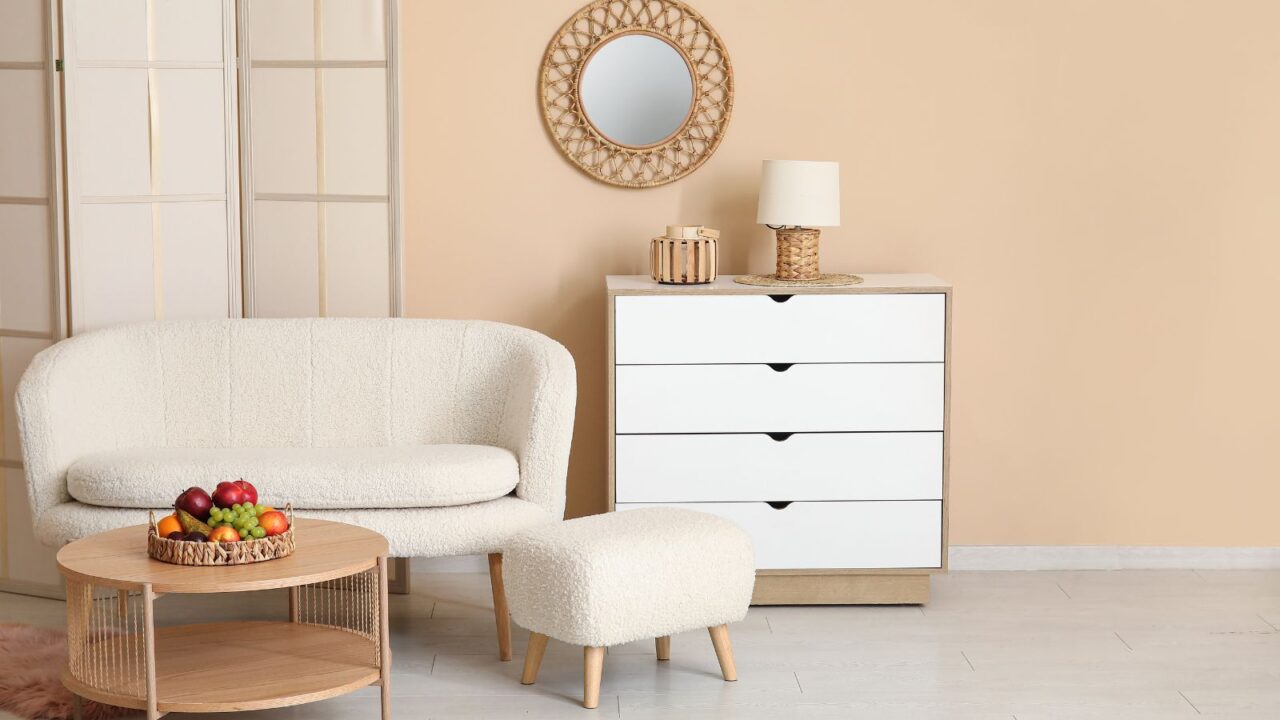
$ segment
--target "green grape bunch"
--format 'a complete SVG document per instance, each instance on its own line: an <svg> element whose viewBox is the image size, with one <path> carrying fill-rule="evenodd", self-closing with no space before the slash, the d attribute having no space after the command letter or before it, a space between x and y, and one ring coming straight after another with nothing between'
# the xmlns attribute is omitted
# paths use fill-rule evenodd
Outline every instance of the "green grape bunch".
<svg viewBox="0 0 1280 720"><path fill-rule="evenodd" d="M227 526L236 530L241 539L257 539L266 537L266 530L260 527L259 517L267 511L267 507L261 504L235 504L228 508L213 507L210 513L208 524L213 528Z"/></svg>

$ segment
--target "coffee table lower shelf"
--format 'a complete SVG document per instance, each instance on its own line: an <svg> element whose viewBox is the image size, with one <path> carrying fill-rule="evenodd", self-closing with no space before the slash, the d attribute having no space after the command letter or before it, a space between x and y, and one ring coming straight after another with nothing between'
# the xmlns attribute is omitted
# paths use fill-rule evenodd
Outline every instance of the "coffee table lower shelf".
<svg viewBox="0 0 1280 720"><path fill-rule="evenodd" d="M155 632L155 674L158 712L200 713L257 710L302 704L339 696L379 682L378 652L376 641L347 629L303 623L254 621L187 625L157 628ZM147 710L146 668L109 657L122 644L145 642L136 634L105 643L100 650L90 645L82 662L80 677L73 676L69 666L63 670L63 683L77 695L110 705Z"/></svg>

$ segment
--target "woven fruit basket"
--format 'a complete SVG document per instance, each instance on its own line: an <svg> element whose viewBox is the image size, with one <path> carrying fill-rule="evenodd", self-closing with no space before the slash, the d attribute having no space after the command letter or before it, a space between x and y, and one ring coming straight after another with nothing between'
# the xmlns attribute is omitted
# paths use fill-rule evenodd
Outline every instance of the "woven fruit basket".
<svg viewBox="0 0 1280 720"><path fill-rule="evenodd" d="M248 564L272 560L289 556L295 551L293 510L291 504L285 507L289 525L286 531L278 535L230 543L226 542L198 542L171 540L160 536L154 511L150 513L147 544L148 553L151 558L167 563L188 566L227 566Z"/></svg>

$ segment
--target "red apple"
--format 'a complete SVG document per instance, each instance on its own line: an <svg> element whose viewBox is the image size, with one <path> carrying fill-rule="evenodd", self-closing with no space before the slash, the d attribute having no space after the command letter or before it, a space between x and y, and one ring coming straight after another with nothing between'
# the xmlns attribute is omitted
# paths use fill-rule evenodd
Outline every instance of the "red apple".
<svg viewBox="0 0 1280 720"><path fill-rule="evenodd" d="M196 487L191 487L178 496L174 506L176 509L183 510L203 522L207 521L214 502L203 489Z"/></svg>
<svg viewBox="0 0 1280 720"><path fill-rule="evenodd" d="M234 505L243 504L246 500L245 491L232 482L220 482L213 493L213 502L220 508L229 508Z"/></svg>
<svg viewBox="0 0 1280 720"><path fill-rule="evenodd" d="M243 491L245 495L245 502L256 505L258 501L258 494L256 488L244 479L241 479L232 483Z"/></svg>

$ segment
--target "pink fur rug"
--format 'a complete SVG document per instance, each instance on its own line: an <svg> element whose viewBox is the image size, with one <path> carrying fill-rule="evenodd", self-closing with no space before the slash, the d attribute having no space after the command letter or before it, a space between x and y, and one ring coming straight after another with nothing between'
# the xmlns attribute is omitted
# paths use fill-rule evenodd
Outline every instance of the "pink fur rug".
<svg viewBox="0 0 1280 720"><path fill-rule="evenodd" d="M73 716L72 694L62 686L60 674L67 654L65 633L60 630L40 628L13 624L0 624L0 709L30 720L70 720ZM138 712L131 710L83 700L83 716L85 720L102 720L121 717Z"/></svg>

